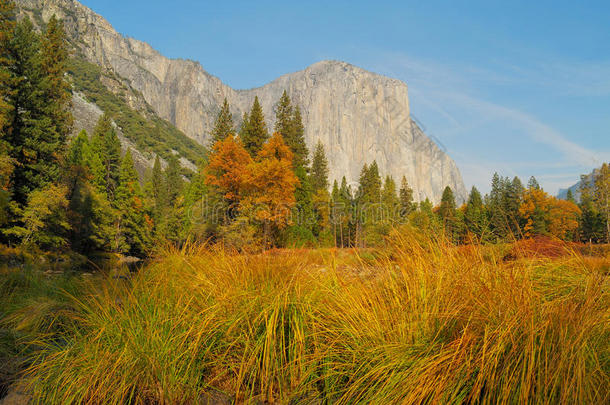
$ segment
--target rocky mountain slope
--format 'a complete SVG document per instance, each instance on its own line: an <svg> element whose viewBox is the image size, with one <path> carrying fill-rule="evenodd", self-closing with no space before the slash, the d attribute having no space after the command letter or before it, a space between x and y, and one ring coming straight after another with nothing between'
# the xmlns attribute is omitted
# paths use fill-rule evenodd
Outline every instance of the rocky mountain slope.
<svg viewBox="0 0 610 405"><path fill-rule="evenodd" d="M437 203L445 186L450 185L459 200L464 200L466 193L460 173L455 163L411 120L407 85L400 81L372 73L343 62L325 61L317 63L302 71L285 75L262 87L248 90L234 90L215 77L206 72L199 63L187 60L166 58L146 43L120 35L105 19L74 0L17 0L23 14L46 21L54 14L63 19L69 36L83 58L118 77L134 96L128 100L132 108L143 112L149 106L155 114L173 124L187 136L203 145L207 144L211 128L222 101L226 97L231 105L235 122L239 123L243 114L251 105L255 95L260 98L269 128L273 128L274 108L284 89L302 109L306 140L310 148L319 140L324 144L330 164L331 181L345 175L350 182L355 184L363 164L376 160L382 174L391 174L398 182L404 174L413 188L416 200L428 198Z"/></svg>

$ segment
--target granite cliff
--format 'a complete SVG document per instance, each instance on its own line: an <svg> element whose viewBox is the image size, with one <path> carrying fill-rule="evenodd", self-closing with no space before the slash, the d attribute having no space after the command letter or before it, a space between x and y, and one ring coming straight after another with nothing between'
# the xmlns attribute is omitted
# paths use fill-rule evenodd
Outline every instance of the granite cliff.
<svg viewBox="0 0 610 405"><path fill-rule="evenodd" d="M188 60L166 58L146 43L120 34L103 18L75 0L17 0L21 14L30 16L32 20L46 21L54 14L63 19L68 34L79 55L89 61L116 75L135 94L128 102L134 109L145 110L148 106L160 117L170 122L190 138L201 144L207 144L211 128L222 101L226 97L230 103L235 122L239 123L244 112L250 107L255 95L260 98L269 128L273 128L274 108L284 89L302 109L306 140L310 148L319 140L324 144L330 164L331 181L345 175L350 182L355 184L363 164L376 160L383 175L390 173L398 182L404 174L413 188L416 200L428 198L437 203L445 186L451 186L459 201L465 199L466 191L459 171L452 159L429 138L423 132L411 118L407 85L400 81L369 72L344 62L332 61L318 62L301 71L285 75L262 87L248 90L236 90L226 85L218 78L206 72L199 63Z"/></svg>

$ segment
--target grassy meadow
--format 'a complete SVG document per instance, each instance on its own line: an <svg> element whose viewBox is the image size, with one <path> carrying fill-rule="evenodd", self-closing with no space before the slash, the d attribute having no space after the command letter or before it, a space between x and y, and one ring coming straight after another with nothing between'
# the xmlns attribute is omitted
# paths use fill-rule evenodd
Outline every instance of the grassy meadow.
<svg viewBox="0 0 610 405"><path fill-rule="evenodd" d="M279 250L252 255L236 254L212 247L196 246L168 250L128 278L103 275L50 275L34 270L5 268L0 286L2 357L17 359L13 383L32 396L33 403L133 403L138 404L211 403L338 403L548 403L601 404L610 401L610 251L550 241L488 246L450 246L442 240L402 231L393 235L384 249L359 251L343 249Z"/></svg>

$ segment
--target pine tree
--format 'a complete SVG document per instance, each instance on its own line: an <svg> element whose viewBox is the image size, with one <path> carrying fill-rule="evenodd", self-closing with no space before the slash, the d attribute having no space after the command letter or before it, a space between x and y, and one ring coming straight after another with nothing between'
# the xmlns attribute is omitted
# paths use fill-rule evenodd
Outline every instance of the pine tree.
<svg viewBox="0 0 610 405"><path fill-rule="evenodd" d="M610 243L610 164L604 163L595 177L594 184L594 199L596 207L603 217L606 225L606 243Z"/></svg>
<svg viewBox="0 0 610 405"><path fill-rule="evenodd" d="M574 197L573 193L571 189L568 189L567 192L566 196L566 200L572 202L572 203L576 203L576 201Z"/></svg>
<svg viewBox="0 0 610 405"><path fill-rule="evenodd" d="M109 248L113 235L112 220L116 215L108 202L90 181L92 177L87 162L87 158L89 147L89 140L84 129L72 141L68 150L66 161L67 168L65 176L68 184L69 211L68 218L70 225L70 241L72 250L86 254L90 252Z"/></svg>
<svg viewBox="0 0 610 405"><path fill-rule="evenodd" d="M381 179L376 161L373 161L370 166L364 165L360 175L357 202L358 211L356 217L356 242L359 246L364 247L368 245L377 243L381 236L377 230L376 226L378 222L381 206Z"/></svg>
<svg viewBox="0 0 610 405"><path fill-rule="evenodd" d="M240 140L241 140L245 139L248 135L249 127L249 116L248 112L244 112L238 133Z"/></svg>
<svg viewBox="0 0 610 405"><path fill-rule="evenodd" d="M302 121L301 112L299 106L296 106L293 113L291 126L292 128L292 133L288 140L286 141L293 152L294 156L293 163L293 167L299 167L308 168L309 162L308 155L310 154L306 144L304 134L304 127Z"/></svg>
<svg viewBox="0 0 610 405"><path fill-rule="evenodd" d="M85 166L87 149L89 148L89 139L86 130L82 129L79 133L71 142L66 155L66 164L68 167L77 165L81 166Z"/></svg>
<svg viewBox="0 0 610 405"><path fill-rule="evenodd" d="M116 204L119 217L116 223L117 234L115 242L115 249L120 252L141 255L145 253L149 245L149 235L145 217L143 211L143 197L140 186L137 172L135 168L130 150L128 149L121 163L119 179L119 184L116 190Z"/></svg>
<svg viewBox="0 0 610 405"><path fill-rule="evenodd" d="M115 193L118 186L121 161L121 145L115 130L113 128L111 120L107 114L103 114L94 128L94 132L91 141L92 157L93 161L97 156L101 161L103 168L103 181L104 191L109 201L113 202L115 198ZM98 177L100 174L93 172L94 177ZM97 166L95 162L91 164Z"/></svg>
<svg viewBox="0 0 610 405"><path fill-rule="evenodd" d="M489 215L490 229L497 239L503 239L507 238L509 234L509 230L507 214L505 210L505 188L506 181L497 174L499 173L494 173L492 180L491 189L490 193L487 199L486 209Z"/></svg>
<svg viewBox="0 0 610 405"><path fill-rule="evenodd" d="M401 182L401 186L399 191L400 213L401 218L406 218L415 208L413 201L413 191L408 184L407 180L405 176L403 176Z"/></svg>
<svg viewBox="0 0 610 405"><path fill-rule="evenodd" d="M323 144L319 140L315 148L312 161L311 174L311 182L313 190L316 191L322 189L327 190L329 185L328 178L329 171L327 158L326 158Z"/></svg>
<svg viewBox="0 0 610 405"><path fill-rule="evenodd" d="M53 133L52 123L45 115L43 110L45 102L42 82L43 78L40 66L40 38L35 32L32 24L29 19L25 18L16 25L10 47L14 60L12 71L14 80L9 103L12 107L10 121L10 128L6 133L4 138L9 144L10 157L15 163L15 169L12 173L11 182L13 186L13 200L21 207L27 203L29 193L34 190L42 188L54 180L58 174L57 159L49 155L51 145L45 144L45 137L47 133Z"/></svg>
<svg viewBox="0 0 610 405"><path fill-rule="evenodd" d="M506 214L509 229L512 236L516 237L520 235L523 224L523 220L520 216L519 209L520 208L525 190L519 177L515 176L509 183L508 178L505 179L504 188L503 208Z"/></svg>
<svg viewBox="0 0 610 405"><path fill-rule="evenodd" d="M483 204L482 196L476 187L473 186L469 195L465 210L464 217L465 225L468 231L477 237L480 242L486 229L487 223L485 208Z"/></svg>
<svg viewBox="0 0 610 405"><path fill-rule="evenodd" d="M182 179L180 162L176 156L172 154L168 160L168 165L164 173L165 177L164 181L166 190L167 202L168 205L173 205L178 197L183 191L183 179Z"/></svg>
<svg viewBox="0 0 610 405"><path fill-rule="evenodd" d="M155 159L152 171L151 180L151 185L152 197L154 202L155 210L155 219L159 221L162 211L166 204L167 200L167 190L165 184L159 156L157 155Z"/></svg>
<svg viewBox="0 0 610 405"><path fill-rule="evenodd" d="M12 72L15 62L12 50L12 45L15 27L15 6L12 1L2 0L0 2L0 81L3 85L0 88L0 133L5 134L10 128L14 107L11 102L14 95L14 88L16 79Z"/></svg>
<svg viewBox="0 0 610 405"><path fill-rule="evenodd" d="M528 182L527 188L529 189L533 189L540 190L541 188L538 182L534 176L531 176Z"/></svg>
<svg viewBox="0 0 610 405"><path fill-rule="evenodd" d="M249 152L252 157L256 156L263 146L269 137L264 117L263 111L257 96L256 96L248 118L247 124L240 133L244 148Z"/></svg>
<svg viewBox="0 0 610 405"><path fill-rule="evenodd" d="M381 198L381 188L382 184L377 163L373 161L370 166L364 165L361 173L359 197L360 197L361 201L368 204L379 203Z"/></svg>
<svg viewBox="0 0 610 405"><path fill-rule="evenodd" d="M234 133L234 125L228 102L225 97L223 104L215 122L215 124L211 134L212 138L212 144L220 140L224 140L228 136Z"/></svg>
<svg viewBox="0 0 610 405"><path fill-rule="evenodd" d="M396 190L396 186L395 182L392 177L388 175L385 179L382 192L383 216L385 220L393 222L399 217L400 202Z"/></svg>
<svg viewBox="0 0 610 405"><path fill-rule="evenodd" d="M443 192L439 209L439 214L444 226L446 235L449 240L455 243L458 241L459 231L459 226L455 198L453 192L449 186L446 186Z"/></svg>
<svg viewBox="0 0 610 405"><path fill-rule="evenodd" d="M42 84L45 95L45 113L53 123L52 127L53 131L45 135L46 141L51 147L49 155L58 158L57 154L61 153L72 125L73 118L69 109L71 105L71 85L64 79L67 68L68 52L68 46L62 22L53 15L48 23L42 39L41 48L41 70L44 78Z"/></svg>
<svg viewBox="0 0 610 405"><path fill-rule="evenodd" d="M274 127L274 132L280 133L283 136L286 143L289 144L289 140L292 136L293 128L292 124L293 124L292 120L293 110L289 96L288 97L287 93L285 89L276 107L276 119Z"/></svg>

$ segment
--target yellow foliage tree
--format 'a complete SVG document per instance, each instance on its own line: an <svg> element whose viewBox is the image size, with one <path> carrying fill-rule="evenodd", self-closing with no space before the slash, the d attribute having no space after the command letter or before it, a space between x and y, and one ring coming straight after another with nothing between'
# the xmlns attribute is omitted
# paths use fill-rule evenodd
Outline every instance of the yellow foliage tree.
<svg viewBox="0 0 610 405"><path fill-rule="evenodd" d="M580 208L574 202L559 199L551 197L549 212L549 233L554 236L564 240L573 240L579 225L578 219L581 214Z"/></svg>
<svg viewBox="0 0 610 405"><path fill-rule="evenodd" d="M581 212L579 208L572 202L558 199L550 195L538 188L529 188L524 193L523 200L518 211L526 223L523 228L524 237L528 238L538 235L547 235L566 240L572 239L578 227L578 219Z"/></svg>

